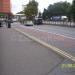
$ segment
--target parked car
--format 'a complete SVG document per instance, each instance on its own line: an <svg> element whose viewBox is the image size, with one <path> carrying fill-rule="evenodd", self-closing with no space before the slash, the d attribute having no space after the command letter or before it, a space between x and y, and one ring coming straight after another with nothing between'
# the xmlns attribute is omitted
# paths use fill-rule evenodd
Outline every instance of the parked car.
<svg viewBox="0 0 75 75"><path fill-rule="evenodd" d="M34 25L32 21L26 21L25 24L25 26L33 26Z"/></svg>
<svg viewBox="0 0 75 75"><path fill-rule="evenodd" d="M15 18L12 19L13 22L17 22L18 20Z"/></svg>

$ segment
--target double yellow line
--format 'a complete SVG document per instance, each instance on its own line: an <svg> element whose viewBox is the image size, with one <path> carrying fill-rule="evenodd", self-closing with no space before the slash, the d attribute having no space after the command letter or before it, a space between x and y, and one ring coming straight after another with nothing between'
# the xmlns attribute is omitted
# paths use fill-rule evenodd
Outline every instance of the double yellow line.
<svg viewBox="0 0 75 75"><path fill-rule="evenodd" d="M30 39L44 46L44 47L48 48L53 51L60 55L61 56L69 59L73 61L74 63L75 61L75 57L68 53L63 50L60 49L46 43L36 38L35 37L28 34L24 32L17 28L12 28L15 30L19 32Z"/></svg>

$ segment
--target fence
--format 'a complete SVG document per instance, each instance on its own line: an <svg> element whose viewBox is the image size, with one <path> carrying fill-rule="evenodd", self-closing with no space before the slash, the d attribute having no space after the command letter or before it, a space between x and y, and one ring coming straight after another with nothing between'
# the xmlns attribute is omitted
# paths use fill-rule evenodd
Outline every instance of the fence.
<svg viewBox="0 0 75 75"><path fill-rule="evenodd" d="M63 21L43 21L43 24L52 25L57 25L64 26L68 26L75 27L75 22L71 22Z"/></svg>

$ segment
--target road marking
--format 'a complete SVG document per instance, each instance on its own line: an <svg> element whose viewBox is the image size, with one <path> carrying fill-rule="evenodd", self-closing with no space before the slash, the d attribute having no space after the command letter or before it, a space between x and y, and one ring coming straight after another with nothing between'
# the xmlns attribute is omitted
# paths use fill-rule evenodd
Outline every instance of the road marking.
<svg viewBox="0 0 75 75"><path fill-rule="evenodd" d="M63 50L60 49L46 43L36 38L35 37L28 34L24 32L17 28L12 28L15 30L19 32L30 39L42 45L47 48L48 48L53 51L57 53L63 57L67 58L73 61L74 63L75 61L75 57L68 53Z"/></svg>
<svg viewBox="0 0 75 75"><path fill-rule="evenodd" d="M64 34L61 34L53 32L49 32L45 30L33 28L29 28L30 29L34 29L42 32L46 32L52 34L54 34L60 36L71 39L74 39L75 41L75 38L63 35ZM29 27L25 27L27 28Z"/></svg>
<svg viewBox="0 0 75 75"><path fill-rule="evenodd" d="M53 32L46 32L48 31L37 29L40 31L41 31L53 34L60 36L71 39L74 39L75 41L75 38L67 36L65 36L65 35Z"/></svg>

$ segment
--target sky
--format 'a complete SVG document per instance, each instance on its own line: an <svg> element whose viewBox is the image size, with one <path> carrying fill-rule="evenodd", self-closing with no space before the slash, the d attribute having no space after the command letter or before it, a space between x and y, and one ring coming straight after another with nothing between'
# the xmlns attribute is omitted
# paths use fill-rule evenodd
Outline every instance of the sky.
<svg viewBox="0 0 75 75"><path fill-rule="evenodd" d="M25 5L30 1L28 0L11 0L11 10L13 14L14 12L14 14L22 10L23 10L23 5ZM43 12L43 9L48 7L50 3L51 4L52 4L56 2L62 1L66 1L72 3L72 0L36 0L39 4L39 6L38 7L40 12Z"/></svg>

